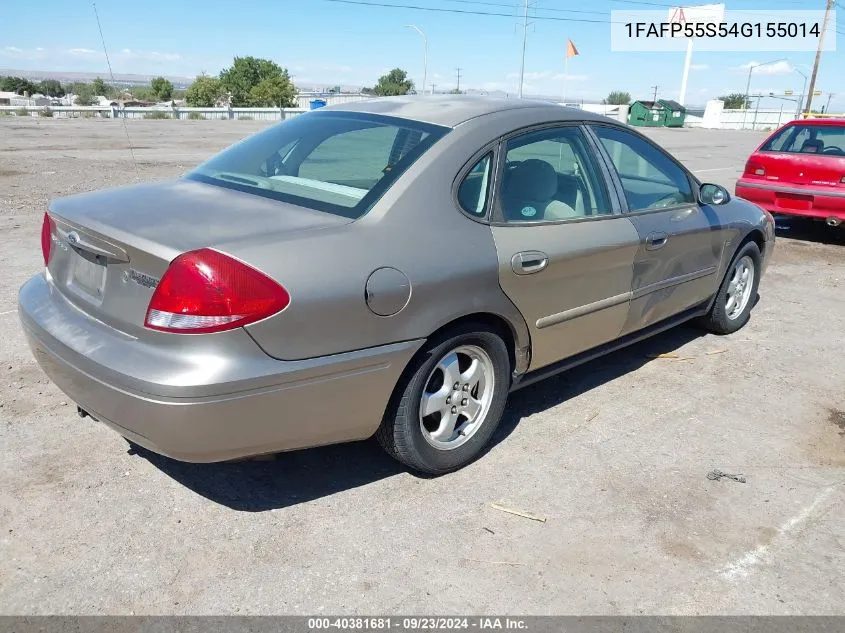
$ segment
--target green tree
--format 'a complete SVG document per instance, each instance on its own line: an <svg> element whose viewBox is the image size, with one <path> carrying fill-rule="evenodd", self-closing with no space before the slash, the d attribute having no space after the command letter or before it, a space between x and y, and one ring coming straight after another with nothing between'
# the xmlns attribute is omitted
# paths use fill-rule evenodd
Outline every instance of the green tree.
<svg viewBox="0 0 845 633"><path fill-rule="evenodd" d="M159 76L151 80L151 88L154 96L157 100L164 101L172 99L174 89L173 85L170 81L163 77Z"/></svg>
<svg viewBox="0 0 845 633"><path fill-rule="evenodd" d="M0 91L14 92L19 95L23 95L27 93L30 95L35 94L38 90L38 86L25 78L8 76L9 77L3 77L0 81Z"/></svg>
<svg viewBox="0 0 845 633"><path fill-rule="evenodd" d="M380 77L376 85L373 89L373 93L380 96L386 96L405 95L412 91L414 86L413 81L408 78L407 72L399 68L395 68L388 73Z"/></svg>
<svg viewBox="0 0 845 633"><path fill-rule="evenodd" d="M225 91L232 95L232 106L237 107L252 106L252 91L268 79L273 79L272 83L265 84L256 95L262 98L268 95L279 96L282 100L280 107L292 107L294 103L293 97L295 90L292 84L287 70L270 60L247 56L249 57L235 57L232 66L220 72L220 81Z"/></svg>
<svg viewBox="0 0 845 633"><path fill-rule="evenodd" d="M95 96L108 96L112 89L106 84L102 78L98 77L94 79L91 85L93 92Z"/></svg>
<svg viewBox="0 0 845 633"><path fill-rule="evenodd" d="M214 107L218 99L225 95L225 91L220 80L203 74L197 77L194 82L190 85L185 94L185 99L188 105L192 107Z"/></svg>
<svg viewBox="0 0 845 633"><path fill-rule="evenodd" d="M751 100L746 100L746 96L742 93L732 93L727 95L718 97L718 99L723 101L725 109L743 109L743 103L746 103L745 108L751 108L752 104Z"/></svg>
<svg viewBox="0 0 845 633"><path fill-rule="evenodd" d="M605 101L605 103L609 105L626 105L630 104L631 100L631 96L628 92L620 91L611 91Z"/></svg>
<svg viewBox="0 0 845 633"><path fill-rule="evenodd" d="M286 76L273 76L264 79L250 90L249 97L249 105L257 107L292 107L296 104L295 95L295 90L293 85Z"/></svg>
<svg viewBox="0 0 845 633"><path fill-rule="evenodd" d="M140 101L155 101L156 97L153 88L149 86L132 86L130 91L133 98Z"/></svg>
<svg viewBox="0 0 845 633"><path fill-rule="evenodd" d="M86 84L78 84L75 92L76 96L76 100L75 101L76 105L85 106L89 106L94 104L96 95L92 85Z"/></svg>
<svg viewBox="0 0 845 633"><path fill-rule="evenodd" d="M42 94L53 97L63 97L66 93L60 82L54 79L46 79L39 83L38 89Z"/></svg>

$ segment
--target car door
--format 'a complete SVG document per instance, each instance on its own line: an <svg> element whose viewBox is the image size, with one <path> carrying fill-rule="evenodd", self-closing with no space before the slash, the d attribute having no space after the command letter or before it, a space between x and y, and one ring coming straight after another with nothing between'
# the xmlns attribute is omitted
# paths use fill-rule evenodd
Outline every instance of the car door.
<svg viewBox="0 0 845 633"><path fill-rule="evenodd" d="M497 250L501 287L525 317L531 333L531 358L529 369L537 369L615 339L627 320L634 259L639 245L639 237L632 223L622 215L616 192L609 186L608 171L596 154L598 148L579 124L562 124L517 133L504 139L501 145L491 227Z"/></svg>
<svg viewBox="0 0 845 633"><path fill-rule="evenodd" d="M596 135L622 196L625 214L636 228L640 242L634 265L631 308L622 334L628 334L680 313L710 298L718 287L718 273L724 247L724 235L718 215L712 208L698 203L697 187L683 167L667 153L641 135L618 126L606 124L589 124L589 130Z"/></svg>

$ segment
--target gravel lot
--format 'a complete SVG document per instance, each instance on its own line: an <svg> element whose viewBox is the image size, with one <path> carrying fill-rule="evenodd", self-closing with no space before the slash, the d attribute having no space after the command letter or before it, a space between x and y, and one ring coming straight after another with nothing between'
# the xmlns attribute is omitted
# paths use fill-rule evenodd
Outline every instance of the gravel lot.
<svg viewBox="0 0 845 633"><path fill-rule="evenodd" d="M122 125L116 121L0 118L0 422L0 611L4 614L410 613L627 614L845 614L845 231L793 226L780 232L775 258L761 286L761 299L747 328L730 337L707 336L685 326L520 392L513 397L493 450L481 460L456 474L430 480L405 472L370 442L285 454L273 461L196 466L128 450L127 442L105 427L77 417L74 404L47 381L29 354L16 315L16 289L42 267L38 233L46 202L55 196L132 182L136 177ZM141 180L171 177L263 125L256 121L128 121ZM706 179L732 187L745 159L762 134L725 131L661 130L649 132ZM540 523L492 509L495 501L546 516ZM714 468L747 476L747 483L708 480L705 475ZM648 357L674 351L681 360Z"/></svg>

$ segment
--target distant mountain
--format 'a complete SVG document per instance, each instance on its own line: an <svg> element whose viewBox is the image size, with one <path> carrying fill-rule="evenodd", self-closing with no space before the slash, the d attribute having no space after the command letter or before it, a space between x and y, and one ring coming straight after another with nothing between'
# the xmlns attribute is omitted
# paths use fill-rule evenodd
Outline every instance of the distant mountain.
<svg viewBox="0 0 845 633"><path fill-rule="evenodd" d="M82 81L89 82L99 77L109 83L114 83L120 85L146 85L155 77L160 75L150 75L115 73L113 81L109 72L80 72L58 71L30 70L8 69L0 68L0 76L17 76L36 81L47 79L54 79L64 82ZM193 82L193 78L164 75L178 88L185 88Z"/></svg>

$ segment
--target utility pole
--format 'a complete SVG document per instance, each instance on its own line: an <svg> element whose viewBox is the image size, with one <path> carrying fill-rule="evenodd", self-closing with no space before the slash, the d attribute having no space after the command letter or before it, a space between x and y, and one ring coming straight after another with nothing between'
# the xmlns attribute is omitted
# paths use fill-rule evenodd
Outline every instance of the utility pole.
<svg viewBox="0 0 845 633"><path fill-rule="evenodd" d="M460 86L461 72L461 68L457 66L456 70L457 84L457 93L460 94Z"/></svg>
<svg viewBox="0 0 845 633"><path fill-rule="evenodd" d="M809 89L808 90L805 110L805 114L809 114L811 107L818 69L822 52L825 33L829 22L830 13L834 6L836 0L827 0L825 15L822 30L820 36L814 64L811 76Z"/></svg>
<svg viewBox="0 0 845 633"><path fill-rule="evenodd" d="M825 114L829 113L829 107L831 99L834 95L833 93L829 93L828 95L827 104L825 108Z"/></svg>
<svg viewBox="0 0 845 633"><path fill-rule="evenodd" d="M424 59L423 80L421 93L424 94L426 85L427 77L427 39L424 33L420 28L412 24L405 25L407 28L411 28L418 32L418 34L422 37L424 46Z"/></svg>
<svg viewBox="0 0 845 633"><path fill-rule="evenodd" d="M518 95L520 99L523 97L523 84L525 60L525 56L527 37L529 0L524 0L523 32L522 52L521 61L521 66L519 80L519 86Z"/></svg>
<svg viewBox="0 0 845 633"><path fill-rule="evenodd" d="M653 88L653 102L655 102L657 101L657 97L659 86L660 85L655 85L650 87Z"/></svg>

